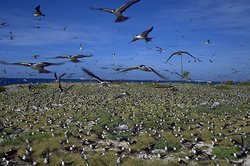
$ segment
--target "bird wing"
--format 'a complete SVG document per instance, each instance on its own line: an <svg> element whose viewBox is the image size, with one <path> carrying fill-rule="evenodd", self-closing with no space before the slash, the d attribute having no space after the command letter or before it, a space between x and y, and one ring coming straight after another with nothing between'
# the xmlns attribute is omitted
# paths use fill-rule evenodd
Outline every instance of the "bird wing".
<svg viewBox="0 0 250 166"><path fill-rule="evenodd" d="M149 69L161 78L166 79L168 79L166 77L162 75L152 68L150 67L148 67Z"/></svg>
<svg viewBox="0 0 250 166"><path fill-rule="evenodd" d="M69 87L64 87L63 91L64 89L64 93L66 93L75 86L73 85L75 84L68 86Z"/></svg>
<svg viewBox="0 0 250 166"><path fill-rule="evenodd" d="M135 37L130 41L130 43L133 42L137 41L139 39Z"/></svg>
<svg viewBox="0 0 250 166"><path fill-rule="evenodd" d="M55 80L57 80L58 79L56 71L54 74Z"/></svg>
<svg viewBox="0 0 250 166"><path fill-rule="evenodd" d="M63 76L67 73L64 73L59 76L59 81Z"/></svg>
<svg viewBox="0 0 250 166"><path fill-rule="evenodd" d="M120 71L121 72L126 72L132 70L139 69L139 66L131 66L133 67L129 67L125 69Z"/></svg>
<svg viewBox="0 0 250 166"><path fill-rule="evenodd" d="M166 63L176 54L172 53L174 54L170 54L172 55L167 59L165 63Z"/></svg>
<svg viewBox="0 0 250 166"><path fill-rule="evenodd" d="M95 10L99 10L111 13L113 13L114 9L102 8L98 8L90 7L90 9Z"/></svg>
<svg viewBox="0 0 250 166"><path fill-rule="evenodd" d="M38 5L35 9L35 11L39 12L40 10L40 5Z"/></svg>
<svg viewBox="0 0 250 166"><path fill-rule="evenodd" d="M91 54L89 55L78 55L72 56L75 58L79 58L92 57L94 55Z"/></svg>
<svg viewBox="0 0 250 166"><path fill-rule="evenodd" d="M140 1L141 0L133 0L131 1L126 3L117 9L115 9L121 13L123 12L128 8L134 4Z"/></svg>
<svg viewBox="0 0 250 166"><path fill-rule="evenodd" d="M142 32L141 36L146 36L152 31L154 27L152 26L151 28L143 32Z"/></svg>
<svg viewBox="0 0 250 166"><path fill-rule="evenodd" d="M157 46L154 47L157 48L160 50L162 50L162 48Z"/></svg>
<svg viewBox="0 0 250 166"><path fill-rule="evenodd" d="M196 59L193 55L186 51L181 51L181 53L184 53L195 59Z"/></svg>
<svg viewBox="0 0 250 166"><path fill-rule="evenodd" d="M57 57L53 57L56 58L69 58L69 56L55 56Z"/></svg>
<svg viewBox="0 0 250 166"><path fill-rule="evenodd" d="M85 68L83 67L81 68L83 72L84 72L88 75L96 79L100 82L103 82L103 80L99 77L94 74Z"/></svg>
<svg viewBox="0 0 250 166"><path fill-rule="evenodd" d="M41 67L39 66L44 67L54 65L61 65L65 63L66 62L57 63L43 62L39 63L37 63L36 66L37 66Z"/></svg>
<svg viewBox="0 0 250 166"><path fill-rule="evenodd" d="M24 62L10 63L4 61L0 61L0 64L9 65L15 65L26 66L30 66L34 63Z"/></svg>

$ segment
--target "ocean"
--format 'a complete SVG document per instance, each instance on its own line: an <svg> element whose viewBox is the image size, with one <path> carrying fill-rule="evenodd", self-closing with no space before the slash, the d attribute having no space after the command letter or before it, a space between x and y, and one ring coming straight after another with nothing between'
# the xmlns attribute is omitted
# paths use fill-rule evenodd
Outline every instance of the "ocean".
<svg viewBox="0 0 250 166"><path fill-rule="evenodd" d="M54 79L33 78L0 78L0 86L4 86L16 84L28 84L45 83L50 83L54 82ZM174 83L185 83L202 84L219 84L222 82L210 81L203 81L199 80L195 81L188 81L170 80L165 81L163 80L107 80L105 81L112 82L118 82L116 83L123 82L127 82L144 83L156 82L159 83L165 83L169 82ZM61 82L75 83L84 82L98 82L94 80L89 80L73 79L61 79Z"/></svg>

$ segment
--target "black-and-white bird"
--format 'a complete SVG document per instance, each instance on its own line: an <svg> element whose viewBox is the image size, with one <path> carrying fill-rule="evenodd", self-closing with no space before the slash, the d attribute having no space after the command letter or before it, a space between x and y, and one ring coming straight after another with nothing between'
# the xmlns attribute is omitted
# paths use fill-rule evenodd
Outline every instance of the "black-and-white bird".
<svg viewBox="0 0 250 166"><path fill-rule="evenodd" d="M121 72L125 72L133 70L139 70L148 72L152 72L159 76L160 78L167 79L167 78L159 73L151 67L144 65L138 65L140 66L135 66L129 67L125 69L120 71Z"/></svg>
<svg viewBox="0 0 250 166"><path fill-rule="evenodd" d="M82 45L81 43L79 49L82 50L84 49Z"/></svg>
<svg viewBox="0 0 250 166"><path fill-rule="evenodd" d="M72 55L58 56L54 57L57 58L65 58L70 59L71 62L76 63L81 62L81 61L77 59L79 58L83 58L90 57L94 56L92 54L88 55L84 55L78 54L80 55Z"/></svg>
<svg viewBox="0 0 250 166"><path fill-rule="evenodd" d="M37 17L40 16L44 16L42 17L46 16L41 12L40 7L40 5L39 5L37 6L36 6L33 16Z"/></svg>
<svg viewBox="0 0 250 166"><path fill-rule="evenodd" d="M116 22L121 22L125 21L130 18L131 17L129 17L122 15L123 12L131 6L136 3L140 1L141 0L133 0L131 1L130 1L126 3L120 7L116 9L100 8L95 8L91 7L91 9L96 10L104 11L106 12L113 13L116 17L115 23Z"/></svg>
<svg viewBox="0 0 250 166"><path fill-rule="evenodd" d="M41 55L32 55L32 59L38 59L40 56Z"/></svg>
<svg viewBox="0 0 250 166"><path fill-rule="evenodd" d="M158 46L154 46L158 49L155 51L159 51L157 52L161 53L165 52L166 49L163 48Z"/></svg>
<svg viewBox="0 0 250 166"><path fill-rule="evenodd" d="M55 80L55 82L60 82L61 79L66 73L61 74L58 78L56 71L54 74Z"/></svg>
<svg viewBox="0 0 250 166"><path fill-rule="evenodd" d="M146 40L144 41L148 42L152 40L152 38L149 38L148 35L153 29L155 27L152 26L151 28L143 32L142 33L135 36L134 37L131 41L132 42L139 40Z"/></svg>
<svg viewBox="0 0 250 166"><path fill-rule="evenodd" d="M167 63L173 56L177 55L181 55L186 54L195 59L196 61L196 57L195 57L188 52L187 51L183 51L179 50L180 51L177 51L171 54L171 55L167 60L165 63Z"/></svg>
<svg viewBox="0 0 250 166"><path fill-rule="evenodd" d="M205 43L206 45L211 44L211 39L208 39Z"/></svg>
<svg viewBox="0 0 250 166"><path fill-rule="evenodd" d="M9 25L8 24L7 22L1 22L0 24L0 28L3 28Z"/></svg>
<svg viewBox="0 0 250 166"><path fill-rule="evenodd" d="M60 63L56 63L44 62L37 63L25 62L9 63L2 61L0 61L0 64L8 65L12 65L25 66L30 67L35 70L36 70L40 73L51 73L53 72L45 69L43 68L49 66L54 65L60 65L64 64L64 62Z"/></svg>

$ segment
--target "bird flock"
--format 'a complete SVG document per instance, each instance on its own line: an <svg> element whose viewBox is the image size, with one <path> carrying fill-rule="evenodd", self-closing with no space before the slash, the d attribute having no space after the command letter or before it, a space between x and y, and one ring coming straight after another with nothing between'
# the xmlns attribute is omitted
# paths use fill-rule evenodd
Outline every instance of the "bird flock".
<svg viewBox="0 0 250 166"><path fill-rule="evenodd" d="M89 7L91 8L89 9L102 11L114 14L116 16L115 23L120 23L128 20L131 17L125 16L122 14L129 8L134 6L142 0L132 0L115 9L103 8ZM64 62L59 63L49 62L41 62L37 63L29 62L16 62L12 63L1 60L0 64L5 65L11 65L26 66L30 67L35 70L38 70L39 73L51 73L51 71L46 70L43 68L49 66L54 65L62 65L66 63ZM136 70L144 71L149 72L156 74L159 78L167 80L166 79L168 78L151 67L143 64L139 64L138 66L132 66L125 68L124 66L121 71L120 68L113 68L114 71L120 71L117 73L122 73L127 71ZM78 59L88 58L94 56L92 54L86 55L81 54L78 54L74 55L59 55L48 59L68 59L71 61L69 62L77 63L82 62ZM143 41L148 42L152 41L152 37L149 37L149 33L153 31L154 27L155 26L153 26L139 34L135 35L133 39L129 42L131 43L140 40L145 40ZM171 54L171 56L167 59L166 63L175 55L181 55L181 56L185 54L188 55L196 61L199 61L199 58L197 58L192 55L188 52L186 51L180 50ZM44 13L43 13L40 5L38 5L37 7L36 5L34 12L33 11L33 16L39 18L44 18L46 17ZM155 46L157 52L162 53L163 53L167 50L166 49L158 46ZM9 40L14 40L14 36L12 31L9 35ZM7 22L2 22L1 24L1 28L8 26ZM31 55L32 59L39 59L40 55ZM68 26L62 27L62 31L67 31ZM206 41L206 44L211 44L211 39L210 39ZM80 44L79 49L82 50L84 49L82 44ZM112 52L112 57L114 58L116 57L116 53ZM42 27L38 26L37 26L33 28L35 28L39 29ZM181 68L181 73L178 75L183 75L183 71ZM181 65L183 69L183 62ZM186 77L182 77L180 78L184 78ZM209 61L212 62L212 60Z"/></svg>

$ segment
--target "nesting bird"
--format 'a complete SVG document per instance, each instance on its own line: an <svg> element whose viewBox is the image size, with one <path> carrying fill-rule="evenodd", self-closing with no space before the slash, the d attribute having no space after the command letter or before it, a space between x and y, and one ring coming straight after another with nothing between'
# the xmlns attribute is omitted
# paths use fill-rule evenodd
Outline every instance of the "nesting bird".
<svg viewBox="0 0 250 166"><path fill-rule="evenodd" d="M119 22L123 22L130 18L131 17L128 17L121 14L131 6L136 3L140 1L141 0L133 0L131 1L126 3L120 7L116 9L100 8L95 8L91 7L91 9L96 10L98 10L108 12L114 14L116 17L115 21L116 23Z"/></svg>

